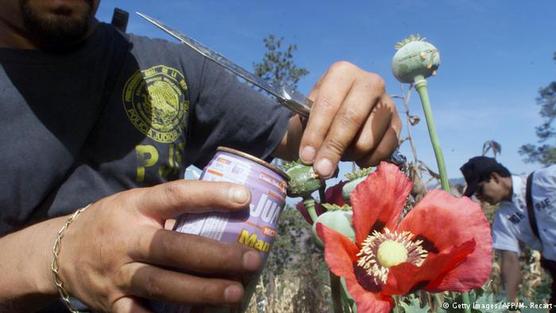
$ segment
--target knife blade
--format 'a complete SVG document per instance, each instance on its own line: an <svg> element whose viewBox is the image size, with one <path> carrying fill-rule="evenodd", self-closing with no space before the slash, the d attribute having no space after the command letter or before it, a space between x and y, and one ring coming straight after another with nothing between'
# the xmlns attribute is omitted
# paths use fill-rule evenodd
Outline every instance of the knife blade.
<svg viewBox="0 0 556 313"><path fill-rule="evenodd" d="M285 106L292 111L297 113L305 117L309 116L312 101L299 92L290 89L284 86L273 86L243 68L225 57L188 36L169 27L156 19L139 12L135 12L140 16L149 22L205 57L225 68L250 83L264 90L277 98L281 104Z"/></svg>

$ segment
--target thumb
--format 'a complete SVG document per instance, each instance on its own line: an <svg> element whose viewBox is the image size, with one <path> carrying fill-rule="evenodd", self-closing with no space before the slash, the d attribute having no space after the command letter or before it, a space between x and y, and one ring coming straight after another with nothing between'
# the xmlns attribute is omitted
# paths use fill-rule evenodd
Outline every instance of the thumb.
<svg viewBox="0 0 556 313"><path fill-rule="evenodd" d="M247 208L251 198L250 191L244 186L236 184L223 182L197 181L180 180L138 190L138 194L133 199L136 208L142 213L146 215L163 221L177 216L184 213L201 213L211 211L217 211L224 212L241 210Z"/></svg>

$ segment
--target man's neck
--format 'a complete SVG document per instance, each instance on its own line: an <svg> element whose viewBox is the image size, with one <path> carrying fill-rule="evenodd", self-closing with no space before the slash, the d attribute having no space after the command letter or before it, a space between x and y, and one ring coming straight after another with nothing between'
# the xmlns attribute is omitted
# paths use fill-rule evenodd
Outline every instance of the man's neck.
<svg viewBox="0 0 556 313"><path fill-rule="evenodd" d="M512 201L513 195L513 181L511 176L509 177L504 177L503 179L504 185L506 188L508 192L504 200L508 201Z"/></svg>

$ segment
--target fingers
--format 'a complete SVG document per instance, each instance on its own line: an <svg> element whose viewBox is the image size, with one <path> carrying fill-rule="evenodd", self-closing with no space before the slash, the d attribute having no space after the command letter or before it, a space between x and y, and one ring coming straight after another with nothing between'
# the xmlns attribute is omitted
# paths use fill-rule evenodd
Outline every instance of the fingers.
<svg viewBox="0 0 556 313"><path fill-rule="evenodd" d="M338 163L348 150L354 150L348 148L353 147L354 139L367 123L372 128L376 125L379 131L374 135L383 135L389 120L380 116L370 116L377 99L373 88L369 85L367 80L359 80L354 83L351 90L344 100L333 122L327 135L318 152L315 164L315 168L320 175L326 178L332 176Z"/></svg>
<svg viewBox="0 0 556 313"><path fill-rule="evenodd" d="M239 245L226 244L211 239L189 234L185 234L177 232L164 230L153 230L146 228L142 231L138 232L137 238L130 256L133 260L197 273L211 273L232 274L258 271L262 265L262 259L258 252Z"/></svg>
<svg viewBox="0 0 556 313"><path fill-rule="evenodd" d="M163 222L166 220L187 212L198 213L209 211L236 211L246 208L250 200L250 191L245 187L240 185L222 182L195 181L179 180L147 188L140 189L135 191L135 196L132 200L141 213L154 218Z"/></svg>
<svg viewBox="0 0 556 313"><path fill-rule="evenodd" d="M341 62L333 65L327 74L317 85L318 92L312 92L311 96L315 98L303 137L302 137L299 154L302 161L308 164L312 164L317 156L317 152L325 138L334 119L346 95L351 88L353 81L353 75L348 75L353 66L345 62Z"/></svg>
<svg viewBox="0 0 556 313"><path fill-rule="evenodd" d="M381 142L387 131L391 126L393 121L396 117L395 106L392 100L387 96L383 96L377 105L373 109L365 124L356 137L345 155L344 159L357 160L365 157L369 157Z"/></svg>
<svg viewBox="0 0 556 313"><path fill-rule="evenodd" d="M138 297L160 300L167 302L194 304L207 304L218 305L227 304L232 305L240 303L244 294L244 290L241 284L237 282L229 280L212 278L202 278L183 273L179 273L140 263L129 263L122 270L122 274L125 278L124 290Z"/></svg>
<svg viewBox="0 0 556 313"><path fill-rule="evenodd" d="M337 164L347 151L357 152L358 148L353 148L354 143L368 152L377 147L388 127L390 120L390 115L385 116L381 113L371 114L373 109L380 99L391 101L388 97L384 97L384 82L378 75L366 72L347 62L339 62L332 66L323 79L317 85L311 94L315 100L300 146L300 157L306 163L314 163L316 172L323 178L329 178L335 171Z"/></svg>
<svg viewBox="0 0 556 313"><path fill-rule="evenodd" d="M378 145L371 155L364 157L357 161L358 165L362 167L366 167L373 166L377 165L380 161L389 158L398 145L399 143L398 135L401 128L401 123L399 127L395 126L398 124L394 119L391 127L387 131L382 140Z"/></svg>

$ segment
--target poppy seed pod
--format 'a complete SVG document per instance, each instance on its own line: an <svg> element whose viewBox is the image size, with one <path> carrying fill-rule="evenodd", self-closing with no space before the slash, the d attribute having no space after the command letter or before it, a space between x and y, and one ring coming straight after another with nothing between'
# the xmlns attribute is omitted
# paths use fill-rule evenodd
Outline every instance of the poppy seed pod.
<svg viewBox="0 0 556 313"><path fill-rule="evenodd" d="M355 234L354 230L352 226L352 218L353 214L351 210L337 210L326 212L320 215L314 224L312 228L315 241L319 247L323 248L323 242L319 237L316 230L316 225L320 223L325 225L329 228L334 230L342 234L353 241L355 241Z"/></svg>
<svg viewBox="0 0 556 313"><path fill-rule="evenodd" d="M312 193L322 187L322 182L318 176L314 171L313 166L295 163L285 170L290 179L288 184L288 188L287 192L289 197L303 197L308 196Z"/></svg>
<svg viewBox="0 0 556 313"><path fill-rule="evenodd" d="M402 83L413 83L417 81L428 77L435 74L440 64L440 56L437 48L417 35L411 35L396 45L397 52L395 54L392 61L392 68L394 76Z"/></svg>
<svg viewBox="0 0 556 313"><path fill-rule="evenodd" d="M368 167L370 168L363 168L353 172L346 175L348 182L343 186L342 191L342 195L344 199L344 200L349 201L351 192L353 191L358 184L364 181L367 177L373 170L373 168Z"/></svg>

